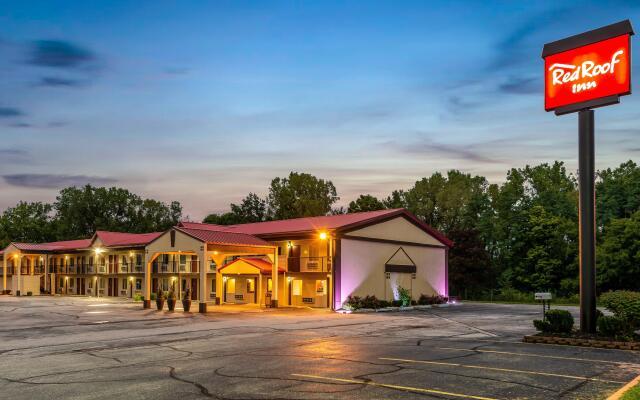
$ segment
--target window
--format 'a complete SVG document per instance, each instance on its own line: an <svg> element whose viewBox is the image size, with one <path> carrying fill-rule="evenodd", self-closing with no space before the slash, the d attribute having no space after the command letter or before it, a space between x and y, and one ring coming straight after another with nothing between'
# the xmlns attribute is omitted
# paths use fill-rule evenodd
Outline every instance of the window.
<svg viewBox="0 0 640 400"><path fill-rule="evenodd" d="M126 278L124 279L122 279L122 289L125 290L129 287L128 286Z"/></svg>
<svg viewBox="0 0 640 400"><path fill-rule="evenodd" d="M267 283L267 292L272 292L272 278L268 278Z"/></svg>
<svg viewBox="0 0 640 400"><path fill-rule="evenodd" d="M326 285L326 280L316 280L316 293L321 294L327 294Z"/></svg>
<svg viewBox="0 0 640 400"><path fill-rule="evenodd" d="M162 290L164 291L168 291L169 289L169 282L167 278L164 278L162 281Z"/></svg>
<svg viewBox="0 0 640 400"><path fill-rule="evenodd" d="M136 257L136 265L142 265L143 261L142 260L142 254L137 254Z"/></svg>
<svg viewBox="0 0 640 400"><path fill-rule="evenodd" d="M69 285L70 288L74 288L75 279L71 279Z"/></svg>
<svg viewBox="0 0 640 400"><path fill-rule="evenodd" d="M123 255L122 257L121 255L121 261L122 265L125 265L125 267L128 263L128 257Z"/></svg>
<svg viewBox="0 0 640 400"><path fill-rule="evenodd" d="M247 282L247 292L250 293L254 293L255 291L255 279L248 279Z"/></svg>
<svg viewBox="0 0 640 400"><path fill-rule="evenodd" d="M60 287L64 287L64 278L60 278L59 281L59 285Z"/></svg>
<svg viewBox="0 0 640 400"><path fill-rule="evenodd" d="M89 264L89 266L93 266L94 262L94 257L92 256L90 256L88 260Z"/></svg>
<svg viewBox="0 0 640 400"><path fill-rule="evenodd" d="M214 278L212 279L211 280L211 287L210 292L212 293L216 293L216 279Z"/></svg>
<svg viewBox="0 0 640 400"><path fill-rule="evenodd" d="M74 263L75 259L73 258L72 257L69 261L69 266L72 267L75 265L75 261Z"/></svg>
<svg viewBox="0 0 640 400"><path fill-rule="evenodd" d="M216 271L217 267L216 263L214 262L216 261L211 260L209 264L209 270L213 272L214 271Z"/></svg>
<svg viewBox="0 0 640 400"><path fill-rule="evenodd" d="M105 280L103 279L99 279L99 287L100 289L104 289L105 285Z"/></svg>
<svg viewBox="0 0 640 400"><path fill-rule="evenodd" d="M292 283L292 295L295 296L301 296L302 294L302 280L293 280Z"/></svg>
<svg viewBox="0 0 640 400"><path fill-rule="evenodd" d="M88 279L87 285L89 289L92 289L93 287L93 279Z"/></svg>

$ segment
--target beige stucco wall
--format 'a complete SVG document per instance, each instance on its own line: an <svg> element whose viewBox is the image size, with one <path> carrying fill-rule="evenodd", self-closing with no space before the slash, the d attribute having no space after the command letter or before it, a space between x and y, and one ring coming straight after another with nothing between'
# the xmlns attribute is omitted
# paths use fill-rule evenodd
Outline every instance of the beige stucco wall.
<svg viewBox="0 0 640 400"><path fill-rule="evenodd" d="M171 247L171 240L170 231L167 231L154 241L145 247L149 258L158 253L165 253L181 251L182 252L200 252L204 247L204 243L181 232L176 230L175 239L175 246Z"/></svg>
<svg viewBox="0 0 640 400"><path fill-rule="evenodd" d="M338 309L344 300L350 295L364 296L373 295L381 299L390 298L389 289L394 286L392 282L388 282L385 275L385 263L401 246L415 263L417 270L415 280L409 276L413 299L417 299L421 294L432 295L437 293L445 295L446 289L446 257L444 248L413 246L345 239L341 239L340 289L340 297L341 303L335 305ZM406 276L400 277L395 274L393 280L402 280L401 285L407 285Z"/></svg>
<svg viewBox="0 0 640 400"><path fill-rule="evenodd" d="M425 244L437 245L442 246L443 244L435 238L422 230L401 216L388 221L373 225L354 231L349 232L348 235L351 236L374 238L399 241L411 242Z"/></svg>
<svg viewBox="0 0 640 400"><path fill-rule="evenodd" d="M11 281L12 287L11 285L12 294L16 294L18 289L18 284L20 281L20 287L21 295L25 295L29 292L32 292L33 295L40 295L40 275L20 275L19 278L16 274Z"/></svg>

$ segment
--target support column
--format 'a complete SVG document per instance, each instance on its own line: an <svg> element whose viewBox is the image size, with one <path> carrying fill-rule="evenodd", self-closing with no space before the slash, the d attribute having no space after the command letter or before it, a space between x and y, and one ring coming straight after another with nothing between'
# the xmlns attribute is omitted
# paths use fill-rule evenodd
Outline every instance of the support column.
<svg viewBox="0 0 640 400"><path fill-rule="evenodd" d="M225 259L225 255L221 254L213 255L213 259L216 264L216 274L215 272L216 280L216 286L215 290L216 294L216 305L220 305L224 302L223 293L223 278L220 269L223 265Z"/></svg>
<svg viewBox="0 0 640 400"><path fill-rule="evenodd" d="M273 283L271 306L277 309L278 305L279 296L278 271L278 263L279 259L277 246L274 250L273 264L272 273L272 285Z"/></svg>
<svg viewBox="0 0 640 400"><path fill-rule="evenodd" d="M50 291L48 289L49 286L48 281L50 277L49 276L49 263L48 265L49 256L45 254L44 259L44 286L45 292L46 292Z"/></svg>
<svg viewBox="0 0 640 400"><path fill-rule="evenodd" d="M208 259L207 244L205 243L201 246L201 250L198 254L199 262L199 277L200 275L199 284L199 313L207 313L207 302L206 304L208 294L206 292L206 282L207 272L205 266Z"/></svg>
<svg viewBox="0 0 640 400"><path fill-rule="evenodd" d="M21 270L22 256L23 255L19 254L17 260L18 260L17 267L17 280L16 291L16 295L21 295Z"/></svg>
<svg viewBox="0 0 640 400"><path fill-rule="evenodd" d="M6 254L3 254L3 293L8 293L7 290L7 262L8 254L4 253Z"/></svg>
<svg viewBox="0 0 640 400"><path fill-rule="evenodd" d="M579 239L580 265L580 328L583 333L596 333L596 302L595 239L596 232L595 213L595 200L594 123L594 110L581 110L579 114Z"/></svg>
<svg viewBox="0 0 640 400"><path fill-rule="evenodd" d="M151 278L152 270L151 268L152 264L152 260L149 255L147 250L145 248L144 265L144 293L143 308L147 309L151 308Z"/></svg>

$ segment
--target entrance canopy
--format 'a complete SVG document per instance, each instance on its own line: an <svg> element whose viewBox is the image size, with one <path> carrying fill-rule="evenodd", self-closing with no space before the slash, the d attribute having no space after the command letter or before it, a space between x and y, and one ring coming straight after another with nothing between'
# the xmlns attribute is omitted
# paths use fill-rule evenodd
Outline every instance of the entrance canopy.
<svg viewBox="0 0 640 400"><path fill-rule="evenodd" d="M273 263L262 258L239 258L221 267L219 271L224 274L254 274L271 275L272 273ZM283 273L286 271L282 268L278 268L278 273Z"/></svg>

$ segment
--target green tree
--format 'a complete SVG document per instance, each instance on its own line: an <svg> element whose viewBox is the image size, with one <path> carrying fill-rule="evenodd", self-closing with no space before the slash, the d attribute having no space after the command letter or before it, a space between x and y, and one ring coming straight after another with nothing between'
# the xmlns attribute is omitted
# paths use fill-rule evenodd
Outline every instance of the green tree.
<svg viewBox="0 0 640 400"><path fill-rule="evenodd" d="M331 207L339 198L333 183L306 173L291 172L287 178L276 178L272 180L269 190L267 201L270 217L274 219L284 219L326 215L331 212Z"/></svg>
<svg viewBox="0 0 640 400"><path fill-rule="evenodd" d="M97 230L121 231L139 233L151 231L162 231L176 224L181 218L182 208L178 202L173 202L169 205L150 199L143 199L125 189L113 187L109 188L87 185L82 188L74 187L63 189L57 197L54 206L56 213L56 225L59 239L74 239L87 237L91 235Z"/></svg>
<svg viewBox="0 0 640 400"><path fill-rule="evenodd" d="M232 213L238 216L238 219L244 223L261 222L267 220L267 206L266 201L254 193L249 193L241 202L239 205L233 204L230 205Z"/></svg>
<svg viewBox="0 0 640 400"><path fill-rule="evenodd" d="M484 226L487 246L492 256L495 270L501 274L500 285L513 286L521 290L550 289L559 289L561 280L573 277L577 272L577 194L575 178L567 172L562 162L556 162L551 165L547 164L510 170L505 183L497 190L490 188L492 211Z"/></svg>
<svg viewBox="0 0 640 400"><path fill-rule="evenodd" d="M348 208L348 212L351 213L355 212L374 211L381 210L386 208L382 201L371 195L367 194L365 195L361 195L355 200L350 202Z"/></svg>
<svg viewBox="0 0 640 400"><path fill-rule="evenodd" d="M611 220L607 226L602 240L597 249L597 269L598 289L602 291L626 289L638 290L638 283L640 276L640 211L637 211L628 218L620 218Z"/></svg>
<svg viewBox="0 0 640 400"><path fill-rule="evenodd" d="M598 172L598 181L596 184L596 209L598 226L602 229L606 229L607 226L612 219L627 218L636 212L640 210L640 167L630 160L612 170L611 168Z"/></svg>
<svg viewBox="0 0 640 400"><path fill-rule="evenodd" d="M492 273L491 268L491 260L489 254L486 250L482 239L477 229L456 229L448 232L448 236L456 244L449 250L449 277L450 293L454 295L463 296L475 295L480 293L484 289L491 286Z"/></svg>
<svg viewBox="0 0 640 400"><path fill-rule="evenodd" d="M52 217L52 206L46 203L38 202L27 203L21 201L14 207L6 209L0 218L0 249L6 247L11 242L47 242L55 240Z"/></svg>
<svg viewBox="0 0 640 400"><path fill-rule="evenodd" d="M410 211L430 225L446 233L455 229L465 229L477 227L479 219L487 210L489 205L488 184L484 177L474 176L455 170L450 170L445 177L438 172L427 178L423 178L415 183L413 187L406 192L393 194L390 203L402 199Z"/></svg>
<svg viewBox="0 0 640 400"><path fill-rule="evenodd" d="M202 222L211 224L222 225L233 225L237 224L244 223L240 216L232 212L227 212L225 213L217 214L213 213L208 215L204 218Z"/></svg>

